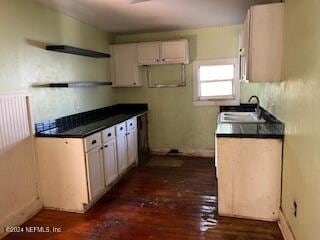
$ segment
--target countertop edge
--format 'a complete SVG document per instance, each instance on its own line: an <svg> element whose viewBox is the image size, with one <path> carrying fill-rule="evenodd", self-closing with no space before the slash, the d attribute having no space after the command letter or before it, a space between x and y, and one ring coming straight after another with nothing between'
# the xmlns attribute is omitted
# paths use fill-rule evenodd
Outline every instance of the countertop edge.
<svg viewBox="0 0 320 240"><path fill-rule="evenodd" d="M37 133L36 132L35 137L40 138L76 138L74 139L84 138L101 131L110 127L114 126L127 120L133 117L138 117L148 112L148 110L135 114L133 114L125 118L120 121L115 121L115 123L98 128L85 134L80 135L72 134L51 134Z"/></svg>

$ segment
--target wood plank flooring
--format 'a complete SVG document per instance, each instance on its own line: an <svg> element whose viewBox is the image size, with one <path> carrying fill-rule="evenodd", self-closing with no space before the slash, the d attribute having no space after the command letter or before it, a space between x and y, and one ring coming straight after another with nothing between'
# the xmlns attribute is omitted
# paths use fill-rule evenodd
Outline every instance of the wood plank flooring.
<svg viewBox="0 0 320 240"><path fill-rule="evenodd" d="M77 240L100 240L104 239L117 240L149 239L174 240L202 239L215 240L283 240L281 233L276 223L221 217L217 216L217 195L216 182L213 163L211 159L203 158L190 158L180 157L179 160L183 160L183 164L178 167L155 166L155 165L134 168L93 207L86 214L80 214L43 210L23 226L61 227L62 233L17 233L8 235L4 240L35 240L39 239L62 240L68 239ZM163 157L167 160L171 157Z"/></svg>

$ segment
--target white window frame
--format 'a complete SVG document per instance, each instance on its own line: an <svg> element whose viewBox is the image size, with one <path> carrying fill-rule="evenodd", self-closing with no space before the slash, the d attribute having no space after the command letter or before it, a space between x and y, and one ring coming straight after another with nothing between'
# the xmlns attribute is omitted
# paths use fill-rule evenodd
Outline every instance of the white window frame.
<svg viewBox="0 0 320 240"><path fill-rule="evenodd" d="M210 106L231 105L240 105L240 83L238 73L239 72L238 59L236 58L227 58L225 59L200 60L193 61L193 105L198 106ZM200 97L200 78L199 80L200 74L200 70L199 72L201 66L220 65L229 65L234 64L234 68L233 91L233 96L209 97Z"/></svg>

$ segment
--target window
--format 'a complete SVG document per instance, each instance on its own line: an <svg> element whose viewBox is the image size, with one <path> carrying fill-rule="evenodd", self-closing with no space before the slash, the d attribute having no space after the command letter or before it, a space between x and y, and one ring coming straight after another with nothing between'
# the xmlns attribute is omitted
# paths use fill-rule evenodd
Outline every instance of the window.
<svg viewBox="0 0 320 240"><path fill-rule="evenodd" d="M194 105L235 105L239 104L240 100L240 91L239 80L237 74L237 59L219 59L215 60L200 60L194 62Z"/></svg>

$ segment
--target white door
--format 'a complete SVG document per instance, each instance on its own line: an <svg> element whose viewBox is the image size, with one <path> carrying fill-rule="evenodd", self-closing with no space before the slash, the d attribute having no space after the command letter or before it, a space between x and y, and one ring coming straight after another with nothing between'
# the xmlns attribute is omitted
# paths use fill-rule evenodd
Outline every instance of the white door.
<svg viewBox="0 0 320 240"><path fill-rule="evenodd" d="M113 86L119 87L124 86L130 87L131 86L137 86L141 85L139 78L139 74L137 62L136 49L136 44L127 44L123 45L116 45L112 46L112 74Z"/></svg>
<svg viewBox="0 0 320 240"><path fill-rule="evenodd" d="M103 153L104 159L104 164L105 182L107 186L110 184L117 178L118 174L117 158L116 147L116 140L114 139L104 143Z"/></svg>
<svg viewBox="0 0 320 240"><path fill-rule="evenodd" d="M127 135L128 153L128 165L130 166L135 163L137 162L138 158L138 147L137 136L137 132L136 127L134 130L128 131L126 137Z"/></svg>
<svg viewBox="0 0 320 240"><path fill-rule="evenodd" d="M103 191L105 187L104 174L103 162L102 151L101 147L97 147L86 154L87 170L88 179L89 195L90 200L94 199Z"/></svg>
<svg viewBox="0 0 320 240"><path fill-rule="evenodd" d="M188 64L188 49L187 40L178 40L176 41L172 41L162 42L161 47L161 59L163 63L181 63Z"/></svg>
<svg viewBox="0 0 320 240"><path fill-rule="evenodd" d="M148 43L141 43L137 45L137 49L138 63L139 65L143 65L158 64L160 61L160 42L152 42Z"/></svg>

